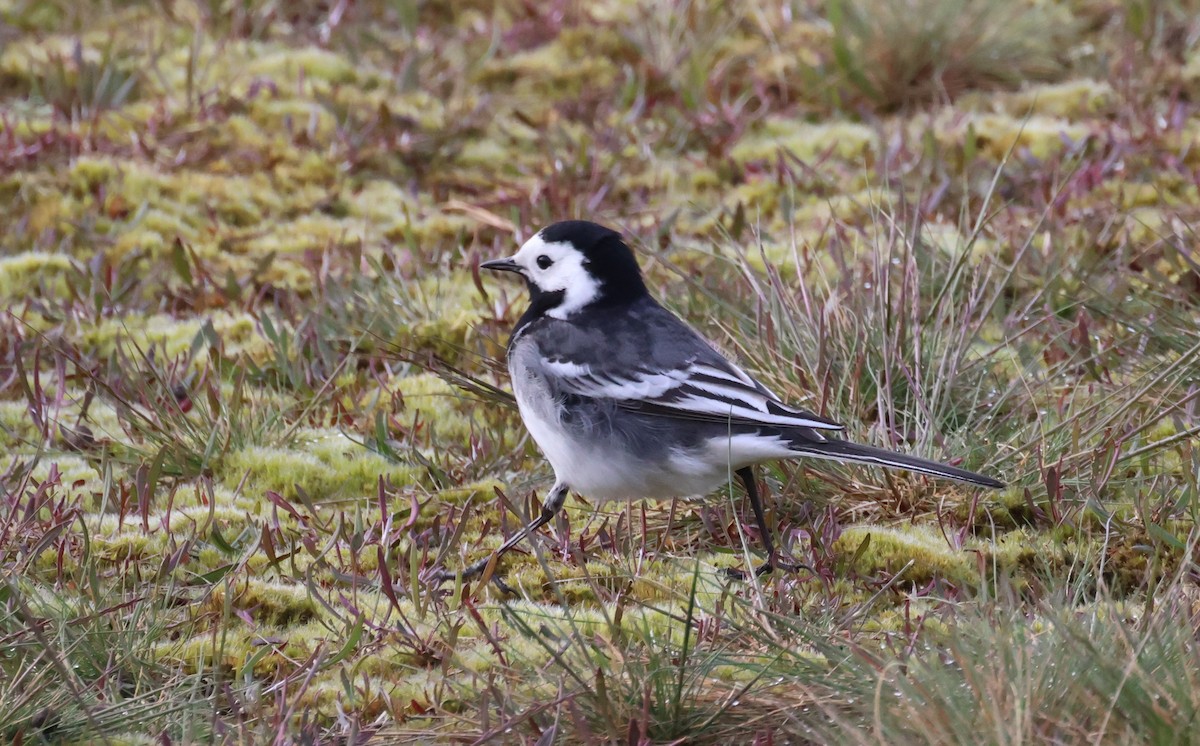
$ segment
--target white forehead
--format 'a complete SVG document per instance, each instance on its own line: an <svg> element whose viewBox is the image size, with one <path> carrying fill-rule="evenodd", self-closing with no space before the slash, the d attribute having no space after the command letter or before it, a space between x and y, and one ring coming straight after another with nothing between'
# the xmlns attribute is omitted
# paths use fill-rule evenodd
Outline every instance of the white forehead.
<svg viewBox="0 0 1200 746"><path fill-rule="evenodd" d="M514 260L523 266L532 268L536 266L536 261L539 256L544 255L557 262L571 254L578 254L582 260L581 255L570 242L546 242L539 232L525 242L514 256Z"/></svg>

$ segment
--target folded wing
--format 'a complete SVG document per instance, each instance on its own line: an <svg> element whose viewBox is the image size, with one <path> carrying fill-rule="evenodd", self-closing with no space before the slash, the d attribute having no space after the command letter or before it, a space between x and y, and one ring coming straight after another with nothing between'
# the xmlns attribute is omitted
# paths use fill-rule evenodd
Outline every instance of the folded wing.
<svg viewBox="0 0 1200 746"><path fill-rule="evenodd" d="M635 367L618 372L600 362L582 363L558 357L547 360L546 367L559 391L574 395L612 400L625 409L650 414L705 421L743 425L765 425L783 428L810 428L826 430L842 430L842 425L804 410L784 404L779 398L743 371L714 352L711 356L698 355L672 368Z"/></svg>

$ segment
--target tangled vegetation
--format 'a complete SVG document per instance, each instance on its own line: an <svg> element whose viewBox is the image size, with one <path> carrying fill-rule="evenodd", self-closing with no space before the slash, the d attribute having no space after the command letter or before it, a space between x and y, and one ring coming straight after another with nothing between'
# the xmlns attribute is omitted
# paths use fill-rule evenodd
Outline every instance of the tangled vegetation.
<svg viewBox="0 0 1200 746"><path fill-rule="evenodd" d="M1200 7L1192 0L604 0L598 3L434 0L0 0L0 741L27 743L333 742L712 743L1176 742L1200 723L1200 239ZM639 253L653 291L788 399L846 423L853 437L998 474L1011 486L994 494L908 474L804 461L766 467L769 515L787 552L813 570L738 583L722 574L761 546L737 485L704 500L596 506L574 497L553 526L497 567L517 593L428 578L482 557L525 522L551 478L506 396L501 346L525 299L518 288L479 277L479 260L506 254L542 224L580 216L621 228Z"/></svg>

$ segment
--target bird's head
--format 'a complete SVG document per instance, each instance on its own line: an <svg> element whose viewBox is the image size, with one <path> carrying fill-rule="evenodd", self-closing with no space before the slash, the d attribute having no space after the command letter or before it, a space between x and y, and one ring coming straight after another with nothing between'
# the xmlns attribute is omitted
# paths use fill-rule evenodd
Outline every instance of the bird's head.
<svg viewBox="0 0 1200 746"><path fill-rule="evenodd" d="M588 221L562 221L544 228L523 244L516 254L509 258L486 261L479 265L485 269L518 273L525 279L534 302L542 305L545 313L553 317L563 319L584 308L628 303L641 297L647 292L637 263L632 251L617 232Z"/></svg>

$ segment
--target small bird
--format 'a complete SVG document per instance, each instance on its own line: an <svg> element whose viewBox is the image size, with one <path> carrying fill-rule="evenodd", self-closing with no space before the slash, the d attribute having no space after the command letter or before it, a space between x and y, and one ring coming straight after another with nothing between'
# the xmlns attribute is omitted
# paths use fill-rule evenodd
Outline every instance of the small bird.
<svg viewBox="0 0 1200 746"><path fill-rule="evenodd" d="M698 332L650 296L633 253L618 232L584 220L553 223L525 242L513 257L482 262L480 268L514 273L525 279L531 303L516 324L507 346L507 362L522 421L554 469L556 480L537 517L490 556L464 569L464 578L480 574L491 562L549 521L560 510L570 489L599 501L705 495L736 474L745 485L768 559L754 573L800 568L777 558L751 469L762 461L803 456L894 467L993 488L1005 486L996 479L922 458L850 442L837 436L844 425L788 404L724 356Z"/></svg>

